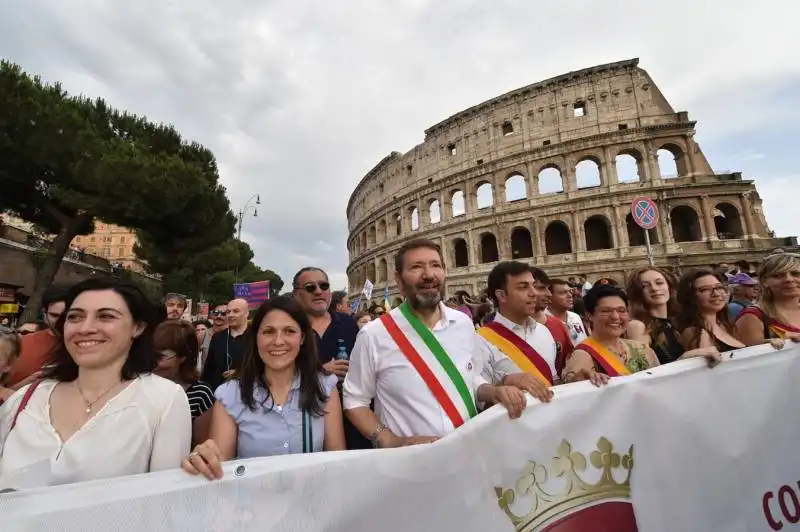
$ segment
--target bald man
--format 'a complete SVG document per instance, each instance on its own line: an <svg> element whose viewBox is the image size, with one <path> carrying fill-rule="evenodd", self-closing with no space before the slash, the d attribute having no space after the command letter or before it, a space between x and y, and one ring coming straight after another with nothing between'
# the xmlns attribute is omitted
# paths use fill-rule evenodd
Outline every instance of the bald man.
<svg viewBox="0 0 800 532"><path fill-rule="evenodd" d="M202 373L201 380L214 390L230 377L242 359L245 346L245 333L247 328L248 312L248 303L243 299L234 299L227 304L228 314L228 328L214 334L209 344L207 357Z"/></svg>

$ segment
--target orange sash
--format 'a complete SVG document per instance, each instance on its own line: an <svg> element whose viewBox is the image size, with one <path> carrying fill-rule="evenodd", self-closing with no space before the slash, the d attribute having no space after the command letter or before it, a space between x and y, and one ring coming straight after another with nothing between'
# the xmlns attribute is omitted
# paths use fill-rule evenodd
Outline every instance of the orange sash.
<svg viewBox="0 0 800 532"><path fill-rule="evenodd" d="M609 377L623 376L632 374L624 364L623 364L619 357L601 344L592 338L588 338L574 349L578 350L582 350L590 354L595 361L603 368Z"/></svg>
<svg viewBox="0 0 800 532"><path fill-rule="evenodd" d="M529 344L505 326L493 321L478 329L478 334L503 353L519 367L523 372L532 374L547 386L553 386L552 370L540 354L533 349Z"/></svg>

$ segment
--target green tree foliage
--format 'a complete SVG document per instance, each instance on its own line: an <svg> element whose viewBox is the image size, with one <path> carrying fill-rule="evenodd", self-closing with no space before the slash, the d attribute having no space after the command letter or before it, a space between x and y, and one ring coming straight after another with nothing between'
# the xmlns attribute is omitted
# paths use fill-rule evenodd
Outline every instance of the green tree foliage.
<svg viewBox="0 0 800 532"><path fill-rule="evenodd" d="M159 258L154 256L154 259L162 261L164 291L185 294L196 302L203 300L215 304L225 303L233 297L233 284L237 282L249 282L269 280L272 295L277 295L284 284L279 275L270 270L263 270L252 262L253 252L246 243L231 238L221 244L180 262L169 263L169 257ZM143 243L136 248L139 255L146 260L150 260L151 253L157 253L156 249L146 247L150 244ZM178 252L171 256L177 257L182 254Z"/></svg>
<svg viewBox="0 0 800 532"><path fill-rule="evenodd" d="M23 319L30 319L40 306L42 292L52 281L74 236L91 232L95 220L138 229L161 262L154 265L155 271L161 271L165 265L187 265L190 257L214 249L231 238L235 224L224 189L218 182L218 173L213 154L198 144L185 142L174 128L110 108L103 100L69 96L58 84L45 84L37 77L32 78L12 63L0 61L0 211L8 210L56 235L37 274L35 289ZM168 259L171 250L179 250L180 257Z"/></svg>

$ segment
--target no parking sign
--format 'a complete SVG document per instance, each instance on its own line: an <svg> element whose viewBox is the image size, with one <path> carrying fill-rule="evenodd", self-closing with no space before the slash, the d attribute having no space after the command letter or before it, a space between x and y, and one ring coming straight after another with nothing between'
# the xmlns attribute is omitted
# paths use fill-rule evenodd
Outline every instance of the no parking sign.
<svg viewBox="0 0 800 532"><path fill-rule="evenodd" d="M647 197L639 196L634 199L631 206L631 214L634 221L640 228L647 230L653 229L657 226L659 219L659 212L658 208L653 200Z"/></svg>

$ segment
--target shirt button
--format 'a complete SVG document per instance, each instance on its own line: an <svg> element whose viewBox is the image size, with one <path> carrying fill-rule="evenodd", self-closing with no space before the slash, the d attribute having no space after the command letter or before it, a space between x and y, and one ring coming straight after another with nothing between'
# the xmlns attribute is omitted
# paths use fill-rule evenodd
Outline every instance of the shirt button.
<svg viewBox="0 0 800 532"><path fill-rule="evenodd" d="M288 448L289 447L289 443L287 442L286 441L283 445L284 448Z"/></svg>

